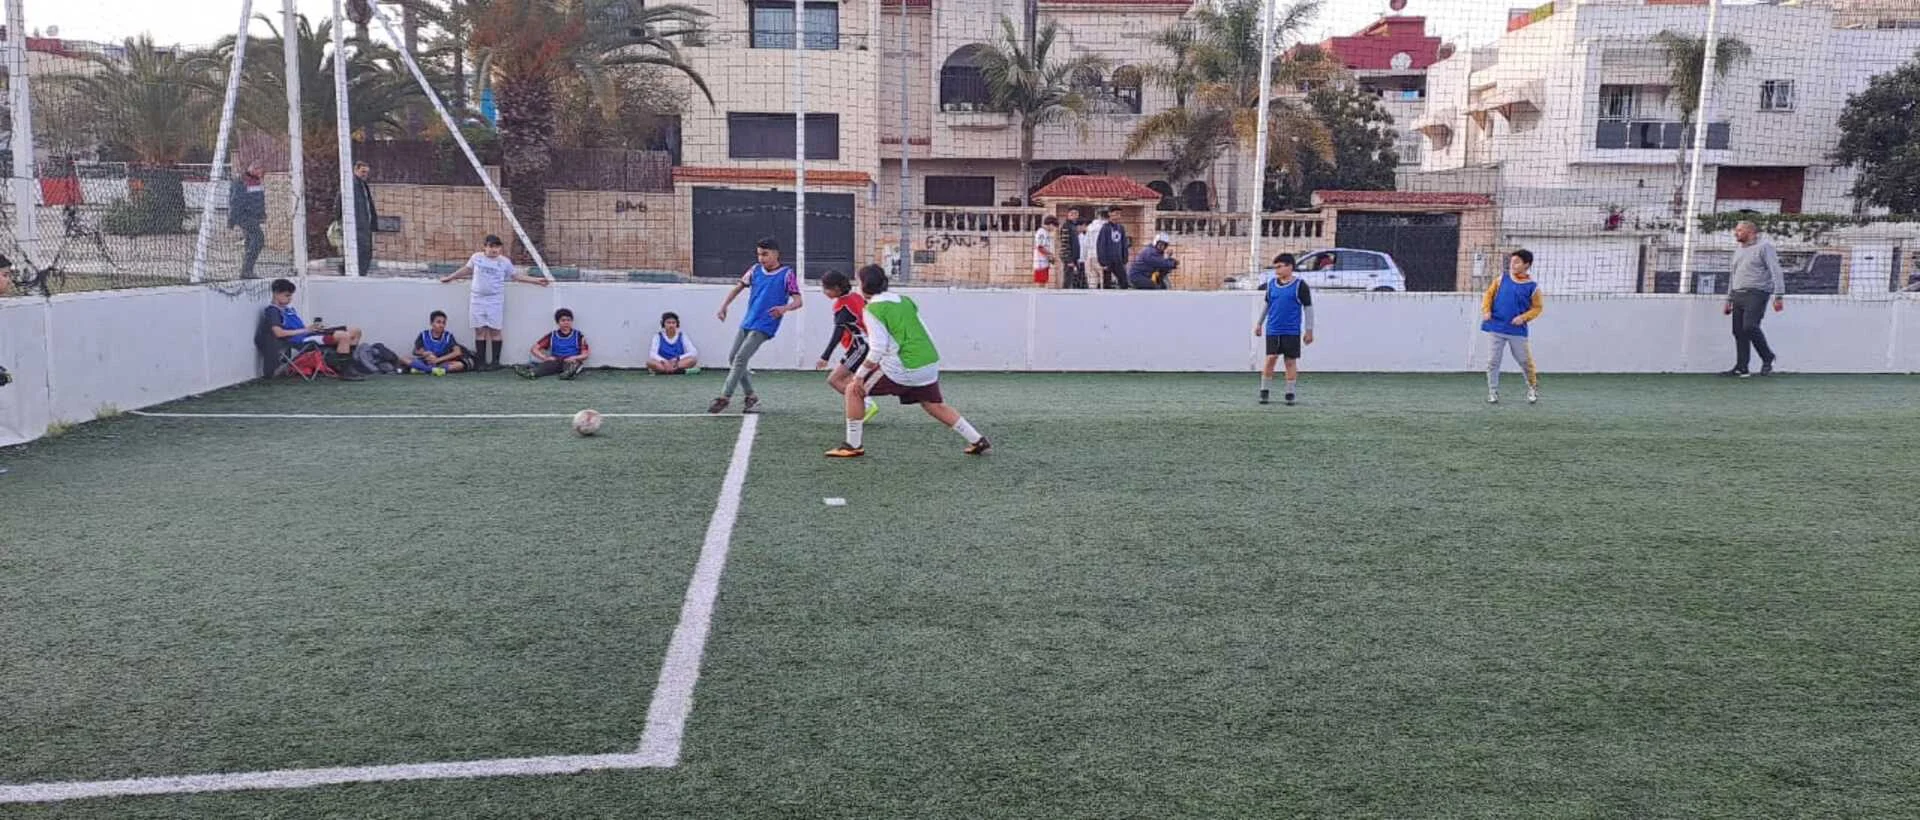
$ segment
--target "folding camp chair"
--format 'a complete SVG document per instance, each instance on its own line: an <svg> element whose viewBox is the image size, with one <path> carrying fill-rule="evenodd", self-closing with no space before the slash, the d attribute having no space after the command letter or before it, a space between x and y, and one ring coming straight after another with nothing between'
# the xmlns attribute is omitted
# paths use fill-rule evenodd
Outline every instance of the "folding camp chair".
<svg viewBox="0 0 1920 820"><path fill-rule="evenodd" d="M324 345L314 340L296 342L275 336L272 331L276 324L276 312L270 306L262 311L256 331L255 341L261 363L262 378L272 378L287 374L298 375L302 380L310 382L321 376L338 377L337 373L325 362Z"/></svg>

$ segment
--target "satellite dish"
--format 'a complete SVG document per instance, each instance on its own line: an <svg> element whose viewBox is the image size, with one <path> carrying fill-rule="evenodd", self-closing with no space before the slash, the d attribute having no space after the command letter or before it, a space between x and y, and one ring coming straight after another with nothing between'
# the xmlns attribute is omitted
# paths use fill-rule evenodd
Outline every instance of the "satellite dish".
<svg viewBox="0 0 1920 820"><path fill-rule="evenodd" d="M1397 13L1403 11L1407 4L1407 0L1391 0L1390 5L1391 10Z"/></svg>
<svg viewBox="0 0 1920 820"><path fill-rule="evenodd" d="M46 35L50 38L58 38L59 36L60 30L58 26L49 26L46 30Z"/></svg>

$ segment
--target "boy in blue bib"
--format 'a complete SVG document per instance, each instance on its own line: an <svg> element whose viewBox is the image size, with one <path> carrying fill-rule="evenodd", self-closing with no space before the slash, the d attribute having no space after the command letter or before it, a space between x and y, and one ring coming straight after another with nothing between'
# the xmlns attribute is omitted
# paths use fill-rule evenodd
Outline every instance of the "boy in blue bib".
<svg viewBox="0 0 1920 820"><path fill-rule="evenodd" d="M1522 367L1527 383L1527 402L1538 402L1538 371L1530 351L1529 325L1543 310L1543 296L1536 281L1531 278L1530 269L1535 257L1529 250L1519 249L1509 257L1509 270L1489 287L1482 299L1482 330L1488 334L1490 351L1487 368L1488 403L1498 403L1501 366L1508 350Z"/></svg>
<svg viewBox="0 0 1920 820"><path fill-rule="evenodd" d="M406 372L428 373L437 376L452 372L461 372L470 368L470 360L467 351L447 328L448 318L444 311L436 310L430 313L430 327L417 336L412 359Z"/></svg>
<svg viewBox="0 0 1920 820"><path fill-rule="evenodd" d="M756 245L757 263L747 271L728 294L717 314L720 321L726 321L729 306L742 291L750 292L748 305L729 357L730 370L721 394L709 406L708 413L719 413L728 406L736 389L745 389L743 412L754 412L759 402L752 385L749 373L751 359L762 345L776 335L785 314L801 308L803 303L796 272L790 267L781 264L779 244L773 238L763 238Z"/></svg>
<svg viewBox="0 0 1920 820"><path fill-rule="evenodd" d="M540 338L531 349L532 363L515 367L517 374L528 379L536 379L543 376L558 375L564 380L571 380L580 375L590 355L590 349L584 334L574 327L574 315L570 309L560 308L554 314L556 329Z"/></svg>
<svg viewBox="0 0 1920 820"><path fill-rule="evenodd" d="M680 319L675 312L664 312L660 323L662 330L653 337L646 366L651 373L665 375L699 373L698 360L698 351L691 339L681 332Z"/></svg>

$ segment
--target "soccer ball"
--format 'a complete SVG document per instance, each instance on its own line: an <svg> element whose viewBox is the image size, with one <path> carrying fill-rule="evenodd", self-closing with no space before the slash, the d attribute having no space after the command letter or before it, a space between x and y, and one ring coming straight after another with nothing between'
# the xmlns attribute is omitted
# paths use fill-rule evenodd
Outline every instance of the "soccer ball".
<svg viewBox="0 0 1920 820"><path fill-rule="evenodd" d="M574 415L572 421L572 429L579 436L592 436L600 429L603 418L602 414L595 410L585 408Z"/></svg>

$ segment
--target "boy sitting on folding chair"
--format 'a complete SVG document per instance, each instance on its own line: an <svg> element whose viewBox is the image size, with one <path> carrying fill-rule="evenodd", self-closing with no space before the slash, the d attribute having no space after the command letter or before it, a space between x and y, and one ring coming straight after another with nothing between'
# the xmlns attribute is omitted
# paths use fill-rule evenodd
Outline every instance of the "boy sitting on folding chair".
<svg viewBox="0 0 1920 820"><path fill-rule="evenodd" d="M358 380L362 378L352 367L350 358L354 346L361 342L362 332L357 328L342 326L326 326L319 321L308 324L291 304L297 286L291 281L283 278L274 280L271 286L272 302L267 308L264 320L271 335L282 344L293 347L296 351L309 346L316 348L333 347L338 364L329 363L337 376L344 380Z"/></svg>

